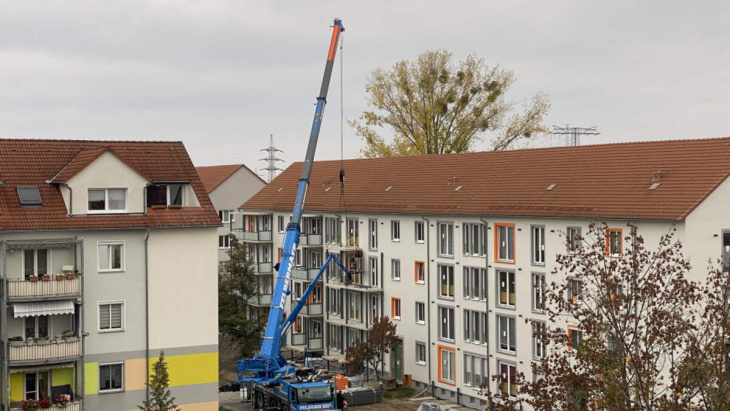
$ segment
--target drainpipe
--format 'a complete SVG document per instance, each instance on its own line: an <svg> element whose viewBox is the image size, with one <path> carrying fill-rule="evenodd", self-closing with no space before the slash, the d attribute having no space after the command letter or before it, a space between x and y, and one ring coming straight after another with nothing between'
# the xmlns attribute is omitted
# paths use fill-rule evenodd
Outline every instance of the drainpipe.
<svg viewBox="0 0 730 411"><path fill-rule="evenodd" d="M148 265L149 258L148 241L151 229L147 228L146 231L144 251L145 255L145 264L144 268L145 276L145 333L146 345L145 349L146 373L145 393L147 402L148 404L150 399L149 382L149 368L150 362L149 358L150 354L149 322L149 272Z"/></svg>
<svg viewBox="0 0 730 411"><path fill-rule="evenodd" d="M426 243L427 257L425 263L425 271L427 290L426 312L427 318L427 348L428 380L431 385L431 394L433 397L434 384L432 379L431 344L431 301L430 286L431 282L430 273L430 221L422 215L420 218L426 222L424 229L426 236Z"/></svg>
<svg viewBox="0 0 730 411"><path fill-rule="evenodd" d="M85 321L85 309L84 311L85 303L85 271L84 266L85 262L84 243L83 238L82 240L78 240L80 245L80 265L75 265L73 267L81 267L80 283L81 297L80 311L79 315L81 323L80 332L79 332L81 344L81 364L82 368L81 373L81 387L79 391L85 394L85 340L86 336ZM85 395L81 395L81 410L85 409ZM76 259L76 254L74 251L74 259ZM74 269L78 272L78 268Z"/></svg>
<svg viewBox="0 0 730 411"><path fill-rule="evenodd" d="M0 302L0 318L2 318L2 342L3 356L9 355L7 339L7 303L6 301L8 288L6 275L7 263L7 243L2 240L2 282L3 280L2 289L3 291ZM2 379L4 395L4 402L3 400L4 409L9 409L9 401L10 391L8 369L8 363L7 358L2 363Z"/></svg>
<svg viewBox="0 0 730 411"><path fill-rule="evenodd" d="M486 295L485 299L486 311L486 322L485 326L487 330L487 366L486 375L488 376L487 385L487 395L491 394L491 378L490 365L491 363L489 351L491 344L489 344L489 335L491 334L489 326L490 313L489 306L489 301L490 291L489 287L490 281L488 280L489 276L489 264L488 253L489 249L488 244L488 222L482 217L479 218L485 225L485 231L484 246L486 250L485 255L485 287ZM499 342L495 342L496 345Z"/></svg>

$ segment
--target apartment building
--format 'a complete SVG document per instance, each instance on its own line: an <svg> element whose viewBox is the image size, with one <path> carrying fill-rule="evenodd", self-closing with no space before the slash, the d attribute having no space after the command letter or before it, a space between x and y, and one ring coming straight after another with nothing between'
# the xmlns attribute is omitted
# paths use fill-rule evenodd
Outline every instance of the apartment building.
<svg viewBox="0 0 730 411"><path fill-rule="evenodd" d="M514 374L522 371L531 379L531 362L545 356L545 349L533 329L549 321L542 311L544 284L561 280L554 258L569 251L574 237L587 232L589 223L604 222L609 226L607 252L621 255L628 223L635 225L648 244L653 244L673 227L694 267L689 277L702 281L707 260L730 259L730 181L730 138L650 142L396 158L346 160L343 166L347 174L344 196L339 188L340 161L316 162L313 167L305 213L321 222L324 253L337 253L348 262L359 263L362 279L342 282L335 273L324 278L324 322L315 335L323 337L323 357L342 360L346 348L359 338L366 338L369 318L387 314L396 324L402 343L386 360L385 371L398 377L409 373L418 387L430 386L434 396L482 409L485 390L515 393ZM285 221L295 198L297 182L302 164L297 162L241 207L247 215ZM558 324L571 333L580 333L580 324ZM275 232L266 246L273 248L282 242ZM490 380L495 373L502 376L500 383Z"/></svg>
<svg viewBox="0 0 730 411"><path fill-rule="evenodd" d="M134 410L146 399L148 375L161 350L165 352L169 367L171 392L183 410L217 410L217 253L215 242L220 221L182 143L172 142L71 141L65 140L0 140L0 242L3 290L0 303L2 350L2 410L20 410L23 400L70 394L69 410Z"/></svg>
<svg viewBox="0 0 730 411"><path fill-rule="evenodd" d="M222 226L218 228L218 261L221 263L229 260L228 251L230 244L230 234L235 222L235 213L239 206L266 185L265 181L243 164L236 164L232 165L208 166L195 167L209 197L221 220Z"/></svg>

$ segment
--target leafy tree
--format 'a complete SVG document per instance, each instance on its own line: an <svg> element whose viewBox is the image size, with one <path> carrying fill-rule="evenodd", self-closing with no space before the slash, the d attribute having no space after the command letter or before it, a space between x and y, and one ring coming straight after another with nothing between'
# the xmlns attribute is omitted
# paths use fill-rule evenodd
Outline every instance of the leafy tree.
<svg viewBox="0 0 730 411"><path fill-rule="evenodd" d="M471 150L474 144L486 131L497 134L492 142L493 150L504 150L510 148L519 140L532 138L539 133L547 131L542 121L550 106L547 96L541 93L536 94L526 105L523 113L513 113L516 104L503 96L515 80L512 72L496 67L488 67L482 58L471 55L456 65L452 61L452 53L444 50L423 52L415 62L405 60L396 63L390 71L379 69L372 72L367 83L368 102L374 111L365 111L358 121L348 122L365 141L366 146L361 153L366 157L383 157L466 152ZM390 128L393 133L392 141L387 142L377 131L384 127Z"/></svg>
<svg viewBox="0 0 730 411"><path fill-rule="evenodd" d="M513 409L523 402L538 410L576 410L596 407L607 410L669 410L686 408L686 399L682 394L683 381L678 370L692 354L686 350L697 321L693 308L700 298L697 285L684 277L691 267L681 252L681 243L673 240L674 230L662 236L656 250L648 250L634 226L629 226L629 235L622 239L609 233L605 224L593 224L584 238L569 239L572 244L579 244L575 252L557 256L558 271L563 274L561 281L552 283L547 287L545 311L550 320L546 328L532 327L547 347L547 355L539 362L532 364L532 373L538 377L535 381L526 381L522 374L518 379L518 397L514 399L496 397L499 409ZM609 254L609 244L619 239L623 252ZM580 328L570 332L567 323Z"/></svg>
<svg viewBox="0 0 730 411"><path fill-rule="evenodd" d="M400 342L396 335L396 325L387 317L380 317L374 321L373 325L369 333L367 341L357 342L355 346L349 347L346 353L346 358L349 363L350 372L358 372L362 370L363 364L371 366L375 370L376 376L379 379L377 371L385 356Z"/></svg>
<svg viewBox="0 0 730 411"><path fill-rule="evenodd" d="M151 391L150 399L143 402L143 405L138 407L141 411L178 411L179 409L174 403L175 398L171 396L169 388L169 377L167 365L164 356L164 351L161 351L158 360L153 366L154 374L150 376L149 387Z"/></svg>
<svg viewBox="0 0 730 411"><path fill-rule="evenodd" d="M259 347L262 324L260 319L247 318L246 307L250 298L256 296L257 290L257 284L252 264L248 259L244 245L239 242L235 236L231 236L230 241L229 260L223 264L219 272L219 331L229 336L237 343L241 350L241 357L250 357Z"/></svg>

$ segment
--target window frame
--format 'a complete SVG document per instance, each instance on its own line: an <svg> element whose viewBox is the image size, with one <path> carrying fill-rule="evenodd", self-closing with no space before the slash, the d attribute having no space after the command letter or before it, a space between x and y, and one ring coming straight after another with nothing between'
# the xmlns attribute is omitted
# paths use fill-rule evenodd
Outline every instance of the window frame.
<svg viewBox="0 0 730 411"><path fill-rule="evenodd" d="M510 399L516 397L512 393L512 382L509 380L516 378L517 372L517 364L513 362L504 360L498 359L497 364L497 368L499 373L500 379L498 386L498 391L504 395L508 395ZM505 382L505 378L502 372L502 366L506 366L508 371L511 371L507 378L506 377L507 382L506 383L508 388L506 393L502 388L502 386ZM515 394L516 392L516 386L515 388Z"/></svg>
<svg viewBox="0 0 730 411"><path fill-rule="evenodd" d="M504 269L496 269L496 281L497 283L495 288L497 293L496 300L497 307L515 310L516 306L517 293L516 292L516 273L514 270ZM502 274L507 274L506 279L505 292L506 301L504 304L501 298L502 288L501 284L502 280ZM510 294L514 298L514 302L510 304ZM512 293L510 293L510 284Z"/></svg>
<svg viewBox="0 0 730 411"><path fill-rule="evenodd" d="M87 197L86 201L87 207L87 214L115 214L124 213L128 212L129 196L129 187L104 187L102 188L90 187L86 189ZM124 190L124 208L120 209L109 209L109 190ZM90 207L90 191L104 191L104 209L98 210L92 210Z"/></svg>
<svg viewBox="0 0 730 411"><path fill-rule="evenodd" d="M486 257L487 252L486 237L487 226L483 223L462 223L462 253L464 256L477 257Z"/></svg>
<svg viewBox="0 0 730 411"><path fill-rule="evenodd" d="M425 325L426 323L426 312L425 305L427 305L423 302L417 301L415 303L415 323L421 325ZM422 314L422 319L421 317Z"/></svg>
<svg viewBox="0 0 730 411"><path fill-rule="evenodd" d="M486 375L488 368L488 357L482 354L465 351L463 354L464 362L464 385L471 387L474 389L480 389L483 384L488 384L490 376ZM477 385L473 380L479 375L479 381ZM477 363L481 372L475 373Z"/></svg>
<svg viewBox="0 0 730 411"><path fill-rule="evenodd" d="M513 316L497 314L496 318L497 340L496 350L501 353L512 355L516 355L517 338L516 337L516 318ZM507 348L502 348L502 340L501 340L503 332L502 327L501 318L505 318L507 321L507 334L506 336ZM514 341L514 346L510 345L511 341ZM510 328L510 322L514 325ZM512 331L514 331L514 336L512 335Z"/></svg>
<svg viewBox="0 0 730 411"><path fill-rule="evenodd" d="M125 392L125 364L122 360L122 362L118 362L98 363L98 393L101 394L121 392ZM101 389L102 380L101 373L102 367L110 367L114 366L121 366L121 379L120 383L121 387L119 388ZM112 375L111 368L110 369L110 386L113 380Z"/></svg>
<svg viewBox="0 0 730 411"><path fill-rule="evenodd" d="M531 325L532 331L531 335L532 347L532 358L536 360L543 360L546 356L546 348L545 337L547 330L547 326L545 321L537 321L533 320ZM537 353L541 351L541 354Z"/></svg>
<svg viewBox="0 0 730 411"><path fill-rule="evenodd" d="M97 331L100 333L107 333L124 332L126 329L126 325L125 300L111 300L107 301L101 301L97 302ZM109 306L109 321L110 329L101 329L101 306ZM120 328L112 328L112 319L111 321L112 313L111 306L120 305Z"/></svg>
<svg viewBox="0 0 730 411"><path fill-rule="evenodd" d="M605 243L606 245L605 252L607 256L612 257L619 258L623 256L623 230L620 228L606 228L605 237ZM613 247L615 244L618 248L618 253L614 252ZM614 239L614 233L618 237ZM614 240L617 241L614 245Z"/></svg>
<svg viewBox="0 0 730 411"><path fill-rule="evenodd" d="M218 249L229 249L230 247L230 236L228 235L219 235L218 238L219 240ZM223 242L223 245L221 247L221 240L224 239L222 242Z"/></svg>
<svg viewBox="0 0 730 411"><path fill-rule="evenodd" d="M582 280L576 277L570 277L566 278L567 284L567 293L568 301L571 301L575 303L579 302L582 298L583 292L583 284ZM576 284L579 292L577 294L575 293L576 289L574 287Z"/></svg>
<svg viewBox="0 0 730 411"><path fill-rule="evenodd" d="M437 256L445 258L454 258L454 225L453 221L437 221L437 235L438 241L436 245L437 251ZM443 243L442 238L442 230L446 228L446 233L445 244Z"/></svg>
<svg viewBox="0 0 730 411"><path fill-rule="evenodd" d="M575 345L576 353L583 339L583 330L579 326L568 324L567 327L567 332L568 336L567 341L567 350L572 353L573 349L573 340L572 342L573 337L572 333L576 331L579 336L578 341Z"/></svg>
<svg viewBox="0 0 730 411"><path fill-rule="evenodd" d="M494 257L495 262L505 264L516 264L516 251L515 247L516 241L516 224L512 223L494 223L495 234L494 235ZM512 236L511 245L507 240L505 243L507 258L503 258L501 254L502 249L501 244L501 228L505 228L505 234L509 238L509 231L512 230ZM510 244L511 246L511 258L509 258L510 250Z"/></svg>
<svg viewBox="0 0 730 411"><path fill-rule="evenodd" d="M545 273L537 272L533 272L531 276L532 296L532 311L536 313L544 313L545 311L546 296L545 293L547 288L546 283L546 277ZM540 284L539 288L536 280L541 279ZM541 302L542 308L541 309L537 302Z"/></svg>
<svg viewBox="0 0 730 411"><path fill-rule="evenodd" d="M372 251L377 251L378 247L378 229L377 231L378 219L368 219L368 249Z"/></svg>
<svg viewBox="0 0 730 411"><path fill-rule="evenodd" d="M445 300L455 300L455 289L456 291L455 282L455 272L454 265L448 264L438 264L438 276L439 280L438 285L438 298ZM447 293L443 294L444 286L442 283L443 277L442 269L446 269L446 287ZM449 282L449 276L451 281Z"/></svg>
<svg viewBox="0 0 730 411"><path fill-rule="evenodd" d="M391 241L394 242L400 242L401 238L400 227L400 220L391 220Z"/></svg>
<svg viewBox="0 0 730 411"><path fill-rule="evenodd" d="M401 273L401 268L400 259L391 259L391 276L392 280L397 281L401 281L402 278Z"/></svg>
<svg viewBox="0 0 730 411"><path fill-rule="evenodd" d="M449 306L439 305L438 308L439 315L438 336L438 340L445 341L453 343L455 342L456 329L456 325L455 308ZM447 332L447 336L443 336L445 329ZM444 320L444 313L446 313L446 323Z"/></svg>
<svg viewBox="0 0 730 411"><path fill-rule="evenodd" d="M545 225L530 225L531 235L531 261L532 265L539 266L545 266L546 262L546 230ZM535 233L537 229L541 234L539 236Z"/></svg>
<svg viewBox="0 0 730 411"><path fill-rule="evenodd" d="M423 366L427 365L427 346L425 342L417 341L415 343L415 363L418 365L423 365ZM419 355L421 352L419 351L419 347L421 347L423 356L421 360Z"/></svg>
<svg viewBox="0 0 730 411"><path fill-rule="evenodd" d="M416 260L414 265L415 275L415 283L418 284L425 284L425 280L426 276L425 271L425 263L424 261L420 261ZM421 275L423 279L419 281L419 274ZM420 271L419 269L420 266Z"/></svg>
<svg viewBox="0 0 730 411"><path fill-rule="evenodd" d="M284 215L277 215L277 229L278 233L282 233L285 232Z"/></svg>
<svg viewBox="0 0 730 411"><path fill-rule="evenodd" d="M125 271L126 264L125 259L126 259L125 240L108 240L104 241L97 241L97 273L116 273ZM99 253L99 248L102 246L107 246L107 252L109 252L109 246L113 246L116 245L121 245L120 252L120 268L100 268L101 259ZM107 257L110 267L112 266L112 257L110 252Z"/></svg>
<svg viewBox="0 0 730 411"><path fill-rule="evenodd" d="M438 353L438 360L439 364L438 369L438 378L440 383L442 383L453 386L456 386L457 379L456 378L457 373L456 360L456 352L455 348L450 347L442 345L437 345ZM451 372L453 379L451 380L444 378L443 372L444 362L444 358L443 354L444 350L450 352L451 360Z"/></svg>
<svg viewBox="0 0 730 411"><path fill-rule="evenodd" d="M578 226L566 226L566 249L567 253L571 254L575 254L579 253L582 249L582 244L581 240L577 240L577 238L582 237L582 227Z"/></svg>
<svg viewBox="0 0 730 411"><path fill-rule="evenodd" d="M417 243L421 244L425 243L425 225L424 221L415 221L414 224L414 237L415 243Z"/></svg>

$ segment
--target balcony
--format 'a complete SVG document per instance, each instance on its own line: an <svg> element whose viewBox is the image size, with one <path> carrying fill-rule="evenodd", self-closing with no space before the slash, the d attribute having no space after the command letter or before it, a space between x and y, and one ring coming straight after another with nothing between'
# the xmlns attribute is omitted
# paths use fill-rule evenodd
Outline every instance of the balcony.
<svg viewBox="0 0 730 411"><path fill-rule="evenodd" d="M51 341L47 344L40 346L37 342L31 345L13 346L8 343L8 359L11 366L13 362L30 362L62 360L72 359L80 356L80 341L66 342L62 340L61 342Z"/></svg>
<svg viewBox="0 0 730 411"><path fill-rule="evenodd" d="M309 281L313 281L320 269L318 268L312 268L308 269L301 267L297 267L292 270L292 278L296 279Z"/></svg>
<svg viewBox="0 0 730 411"><path fill-rule="evenodd" d="M272 297L272 294L265 294L261 295L258 295L253 297L249 299L248 303L251 305L258 306L270 306Z"/></svg>
<svg viewBox="0 0 730 411"><path fill-rule="evenodd" d="M292 334L292 348L296 348L298 345L302 350L306 344L308 350L323 350L323 338L311 338L307 341L306 334L300 333L302 334Z"/></svg>
<svg viewBox="0 0 730 411"><path fill-rule="evenodd" d="M62 280L39 281L35 282L12 278L7 279L9 300L15 300L50 299L58 299L79 297L81 293L81 278L77 277L69 280L64 277Z"/></svg>
<svg viewBox="0 0 730 411"><path fill-rule="evenodd" d="M319 303L313 304L315 303L311 304L305 304L302 308L299 314L299 315L306 316L322 316L323 314L323 304Z"/></svg>
<svg viewBox="0 0 730 411"><path fill-rule="evenodd" d="M232 232L241 242L272 242L272 231L260 231L256 232L248 231L244 231L241 229L233 229Z"/></svg>
<svg viewBox="0 0 730 411"><path fill-rule="evenodd" d="M304 247L311 246L322 246L322 234L302 234L300 237L300 241L299 245Z"/></svg>
<svg viewBox="0 0 730 411"><path fill-rule="evenodd" d="M255 274L271 274L273 271L273 266L271 262L265 262L263 263L254 263L252 264L254 269Z"/></svg>

